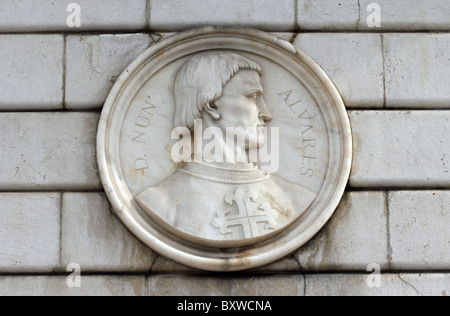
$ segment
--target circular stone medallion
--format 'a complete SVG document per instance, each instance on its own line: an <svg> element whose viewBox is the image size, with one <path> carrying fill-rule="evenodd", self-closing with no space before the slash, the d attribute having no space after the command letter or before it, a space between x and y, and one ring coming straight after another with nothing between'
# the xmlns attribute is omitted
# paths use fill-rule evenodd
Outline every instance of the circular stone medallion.
<svg viewBox="0 0 450 316"><path fill-rule="evenodd" d="M205 27L174 35L151 47L128 67L115 84L104 106L98 132L98 161L104 188L116 213L129 230L147 245L165 257L196 268L212 271L235 271L255 268L278 260L298 249L314 236L327 222L339 204L348 180L351 166L352 144L350 124L344 104L335 86L319 66L309 57L289 43L272 35L256 30Z"/></svg>

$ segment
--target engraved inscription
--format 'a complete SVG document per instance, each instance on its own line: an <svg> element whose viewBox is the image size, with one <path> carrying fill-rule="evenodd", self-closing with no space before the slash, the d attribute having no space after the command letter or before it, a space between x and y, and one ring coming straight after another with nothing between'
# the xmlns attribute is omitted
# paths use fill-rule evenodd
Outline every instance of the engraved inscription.
<svg viewBox="0 0 450 316"><path fill-rule="evenodd" d="M221 231L222 234L232 234L230 227L237 226L241 228L246 239L262 236L258 224L265 224L263 229L266 233L270 230L274 230L277 226L277 219L279 215L271 206L269 202L258 203L258 194L252 190L246 191L239 187L234 193L225 195L225 203L232 206L237 205L238 213L230 216L231 210L221 210L217 212L217 216L212 224Z"/></svg>
<svg viewBox="0 0 450 316"><path fill-rule="evenodd" d="M294 114L297 115L298 123L302 136L303 148L304 152L302 158L302 165L300 170L300 174L312 178L315 174L315 168L317 164L317 157L316 148L318 141L315 132L315 127L313 123L313 118L309 111L300 107L302 99L292 90L288 90L278 94L289 107Z"/></svg>
<svg viewBox="0 0 450 316"><path fill-rule="evenodd" d="M135 121L133 132L132 141L138 143L145 145L146 143L145 138L147 131L146 129L151 125L151 121L154 115L154 110L158 108L150 102L152 96L148 96L145 103L141 108ZM139 157L135 159L134 164L134 171L139 174L145 175L144 171L149 168L149 165L144 154L144 157Z"/></svg>
<svg viewBox="0 0 450 316"><path fill-rule="evenodd" d="M152 117L154 116L153 109L154 111L157 107L150 102L151 96L148 96L145 105L141 109L135 122L133 133L132 141L135 142L145 144L144 136L146 135L146 128L150 126Z"/></svg>
<svg viewBox="0 0 450 316"><path fill-rule="evenodd" d="M302 167L300 173L305 176L313 177L315 173L315 168L317 164L317 157L315 149L317 145L317 138L314 132L314 126L312 123L312 118L309 112L306 109L303 113L298 116L300 129L301 129L304 153L302 159Z"/></svg>
<svg viewBox="0 0 450 316"><path fill-rule="evenodd" d="M134 169L136 172L141 171L141 173L145 170L149 168L148 162L143 158L138 158L140 159L136 159L134 163Z"/></svg>
<svg viewBox="0 0 450 316"><path fill-rule="evenodd" d="M294 98L291 98L293 91L294 90L290 90L280 93L279 94L294 113L295 113L293 107L298 104L302 101L300 97L295 98L295 102L294 100L293 102Z"/></svg>

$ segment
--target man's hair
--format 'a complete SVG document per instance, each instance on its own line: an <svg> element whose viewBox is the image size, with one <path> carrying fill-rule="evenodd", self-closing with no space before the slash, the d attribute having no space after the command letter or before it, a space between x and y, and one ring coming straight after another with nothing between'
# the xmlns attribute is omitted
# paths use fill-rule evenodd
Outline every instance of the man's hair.
<svg viewBox="0 0 450 316"><path fill-rule="evenodd" d="M181 66L176 76L174 87L176 107L175 108L175 118L174 123L176 127L182 126L191 129L194 127L194 119L201 119L203 109L207 103L211 103L220 98L223 92L223 87L241 70L253 70L261 74L261 67L256 63L242 56L231 53L209 53L191 58Z"/></svg>

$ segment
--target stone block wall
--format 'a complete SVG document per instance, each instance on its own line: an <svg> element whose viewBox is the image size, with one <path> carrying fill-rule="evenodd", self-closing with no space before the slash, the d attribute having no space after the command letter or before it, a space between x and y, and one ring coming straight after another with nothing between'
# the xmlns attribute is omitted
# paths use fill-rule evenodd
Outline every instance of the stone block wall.
<svg viewBox="0 0 450 316"><path fill-rule="evenodd" d="M0 295L352 295L450 295L450 11L450 2L446 0L246 0L70 0L2 0L0 7ZM101 108L112 85L127 65L148 47L173 33L204 25L250 27L272 32L296 45L319 63L335 83L347 106L354 136L354 162L346 194L332 219L315 238L296 252L274 264L252 271L229 275L207 273L186 267L159 256L135 238L112 213L100 182L96 160L96 133ZM67 268L73 262L81 267L81 287L69 287ZM81 27L69 27L66 22L71 12L67 6L72 3L78 4L81 11ZM373 14L369 6L376 1L380 9L380 27L369 27L367 21ZM381 268L381 275L371 274L373 266Z"/></svg>

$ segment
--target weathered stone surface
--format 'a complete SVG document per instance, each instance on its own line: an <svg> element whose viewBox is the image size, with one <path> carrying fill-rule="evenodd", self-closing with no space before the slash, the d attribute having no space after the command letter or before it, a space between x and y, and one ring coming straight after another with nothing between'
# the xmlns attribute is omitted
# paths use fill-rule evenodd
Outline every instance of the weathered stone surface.
<svg viewBox="0 0 450 316"><path fill-rule="evenodd" d="M304 292L304 277L300 275L282 276L241 277L188 276L175 276L164 275L160 276L150 276L148 282L148 289L150 296L246 296L303 296Z"/></svg>
<svg viewBox="0 0 450 316"><path fill-rule="evenodd" d="M59 262L60 210L60 194L52 193L1 193L0 199L0 273L22 273L51 272L58 266ZM0 293L3 286L3 282L0 282Z"/></svg>
<svg viewBox="0 0 450 316"><path fill-rule="evenodd" d="M400 274L398 277L406 284L411 286L416 293L412 295L425 296L448 296L450 292L450 274L440 274L426 273L424 274Z"/></svg>
<svg viewBox="0 0 450 316"><path fill-rule="evenodd" d="M96 142L96 134L99 117L98 113L0 113L0 162L0 190L34 190L56 190L99 189L101 186L97 171L95 146Z"/></svg>
<svg viewBox="0 0 450 316"><path fill-rule="evenodd" d="M450 30L450 23L448 17L450 13L450 3L446 0L415 0L417 1L405 0L394 1L386 0L348 0L344 1L334 0L298 0L297 5L298 16L297 20L298 26L301 30L352 31L445 31ZM368 24L368 20L374 21L374 16L379 13L379 17L380 27L374 26L373 23ZM379 12L375 12L372 6L371 5L375 4L379 5Z"/></svg>
<svg viewBox="0 0 450 316"><path fill-rule="evenodd" d="M450 108L450 64L450 34L383 34L385 60L386 82L386 103L387 107L418 108ZM450 13L450 2L446 1L449 6Z"/></svg>
<svg viewBox="0 0 450 316"><path fill-rule="evenodd" d="M120 35L103 35L81 36L75 35L67 37L67 53L65 102L67 108L76 109L99 108L103 105L115 81L131 62L147 49L154 40L149 34L122 34Z"/></svg>
<svg viewBox="0 0 450 316"><path fill-rule="evenodd" d="M293 31L295 23L295 5L294 1L288 0L280 0L276 1L266 0L248 0L244 1L232 0L225 1L215 0L197 0L193 1L175 0L152 0L150 12L150 29L160 31L178 31L183 30L197 26L211 25L218 26L251 27L271 31Z"/></svg>
<svg viewBox="0 0 450 316"><path fill-rule="evenodd" d="M356 31L358 26L359 12L358 0L348 0L344 1L338 0L297 0L298 19L297 22L300 30L339 30Z"/></svg>
<svg viewBox="0 0 450 316"><path fill-rule="evenodd" d="M25 0L2 0L2 5L0 9L0 32L72 31L101 30L130 30L145 29L147 25L146 12L147 0L128 0L125 2L122 0L88 0L66 1L36 0L31 1ZM74 12L72 8L68 8L69 3L77 3L80 7L80 17L81 27L70 28L67 24L67 19Z"/></svg>
<svg viewBox="0 0 450 316"><path fill-rule="evenodd" d="M377 30L384 31L388 30L393 31L446 31L450 30L450 21L448 17L450 16L450 2L446 0L399 0L395 1L387 0L360 0L361 16L358 26L360 30ZM368 10L369 4L376 2L381 8L380 15L381 28L369 28L367 20L373 11Z"/></svg>
<svg viewBox="0 0 450 316"><path fill-rule="evenodd" d="M269 33L279 38L292 43L294 40L296 36L296 33L284 32L273 32Z"/></svg>
<svg viewBox="0 0 450 316"><path fill-rule="evenodd" d="M388 259L387 214L385 203L385 194L381 192L353 192L345 195L341 204L326 227L308 243L297 252L296 256L303 270L312 271L338 271L355 270L366 271L368 264L376 263L383 267L387 267Z"/></svg>
<svg viewBox="0 0 450 316"><path fill-rule="evenodd" d="M81 288L71 288L67 285L67 281L70 274L68 271L67 276L14 276L0 277L0 296L145 296L145 276L110 276L106 275L98 276L85 276L81 275ZM69 279L73 281L73 276Z"/></svg>
<svg viewBox="0 0 450 316"><path fill-rule="evenodd" d="M63 95L63 54L64 52L62 35L0 35L0 85L1 89L0 98L0 111L32 110L49 109L58 109L62 108ZM0 12L4 7L2 2Z"/></svg>
<svg viewBox="0 0 450 316"><path fill-rule="evenodd" d="M383 112L369 111L356 111L349 113L353 132L354 149L353 164L350 185L354 187L365 188L427 188L444 187L450 184L449 162L450 152L450 113L445 111L410 111L406 112L394 111Z"/></svg>
<svg viewBox="0 0 450 316"><path fill-rule="evenodd" d="M383 63L381 49L381 37L377 34L354 33L344 34L318 33L308 33L304 34L299 34L293 43L310 56L320 65L335 84L342 96L347 107L382 107L384 103L383 98L384 93L383 80Z"/></svg>
<svg viewBox="0 0 450 316"><path fill-rule="evenodd" d="M203 274L208 274L206 272L199 270L177 263L173 261L160 256L158 256L154 262L152 266L151 273L165 274L172 273L194 274L198 275ZM276 262L266 266L253 270L249 271L249 273L256 274L281 273L289 271L294 272L300 270L300 266L295 257L291 256L288 256Z"/></svg>
<svg viewBox="0 0 450 316"><path fill-rule="evenodd" d="M63 193L62 225L62 264L63 268L72 263L77 263L84 272L147 272L151 267L156 255L132 235L118 219L111 213L109 204L104 194L92 193Z"/></svg>
<svg viewBox="0 0 450 316"><path fill-rule="evenodd" d="M450 225L450 193L446 191L419 191L415 192L390 192L389 197L390 223L390 230L392 253L392 268L396 270L448 270L450 267L450 254L448 250L450 246L450 232L448 228Z"/></svg>
<svg viewBox="0 0 450 316"><path fill-rule="evenodd" d="M161 256L158 256L155 260L152 266L151 273L167 273L165 274L172 273L195 274L199 274L206 273L196 269L183 265Z"/></svg>
<svg viewBox="0 0 450 316"><path fill-rule="evenodd" d="M387 0L379 0L381 24L381 28L370 28L366 21L373 12L367 8L372 0L354 0L342 1L308 0L280 1L276 3L269 1L248 1L241 3L234 1L221 2L200 0L187 4L179 0L153 0L149 8L146 0L129 0L126 5L120 0L98 1L80 0L76 2L81 8L81 28L70 28L67 24L67 19L73 11L67 10L69 2L58 3L47 0L34 1L30 4L27 0L5 0L0 11L0 28L4 32L47 31L124 30L141 30L147 28L147 16L150 16L150 27L176 30L202 24L239 23L250 27L279 28L293 30L295 18L295 1L297 1L297 24L301 30L329 30L350 31L359 30L424 31L446 31L450 29L448 18L450 6L446 0L420 0L412 3L408 0L401 0L394 2ZM275 12L276 16L269 14Z"/></svg>
<svg viewBox="0 0 450 316"><path fill-rule="evenodd" d="M401 274L397 275L393 274L381 274L380 287L369 287L368 284L374 285L374 276L369 274L351 275L353 274L323 274L321 275L306 275L306 296L446 296L450 291L450 276L447 274Z"/></svg>
<svg viewBox="0 0 450 316"><path fill-rule="evenodd" d="M301 270L300 267L299 263L295 257L296 256L290 255L276 262L271 264L252 271L250 272L266 274L269 273L281 273L289 271L297 271Z"/></svg>

